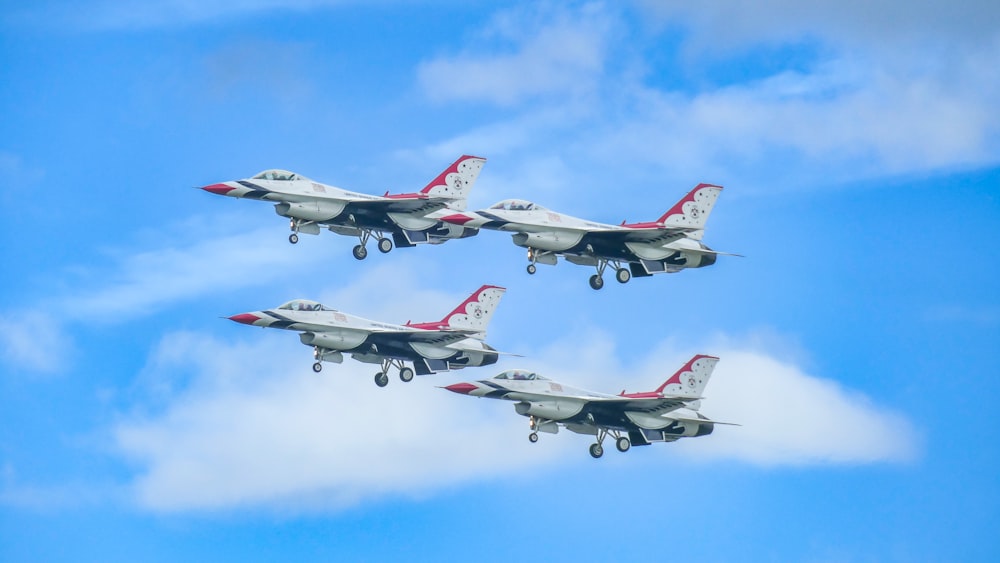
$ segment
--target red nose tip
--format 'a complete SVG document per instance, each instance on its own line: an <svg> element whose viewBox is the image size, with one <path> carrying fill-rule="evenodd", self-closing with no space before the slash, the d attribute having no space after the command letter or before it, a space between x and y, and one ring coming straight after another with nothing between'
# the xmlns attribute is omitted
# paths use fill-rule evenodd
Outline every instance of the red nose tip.
<svg viewBox="0 0 1000 563"><path fill-rule="evenodd" d="M231 320L240 323L244 324L251 325L262 317L247 313L243 313L227 317Z"/></svg>
<svg viewBox="0 0 1000 563"><path fill-rule="evenodd" d="M225 195L236 188L229 186L225 184L214 184L207 186L203 187L202 189L211 193L221 195Z"/></svg>
<svg viewBox="0 0 1000 563"><path fill-rule="evenodd" d="M446 386L444 388L450 391L461 394L468 394L472 391L476 390L477 386L470 383L463 382Z"/></svg>
<svg viewBox="0 0 1000 563"><path fill-rule="evenodd" d="M446 222L455 224L462 225L473 220L473 218L467 215L458 213L442 217L441 220Z"/></svg>

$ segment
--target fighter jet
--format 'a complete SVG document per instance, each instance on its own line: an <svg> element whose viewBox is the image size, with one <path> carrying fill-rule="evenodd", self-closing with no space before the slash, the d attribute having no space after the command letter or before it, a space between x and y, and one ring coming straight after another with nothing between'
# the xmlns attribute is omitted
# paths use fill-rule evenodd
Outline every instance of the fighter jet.
<svg viewBox="0 0 1000 563"><path fill-rule="evenodd" d="M617 281L627 283L633 276L642 277L660 273L674 273L683 269L711 266L721 252L714 251L701 242L706 221L722 188L711 184L699 184L665 213L655 221L614 225L592 222L552 211L529 201L513 199L503 200L485 210L449 214L442 217L444 221L462 226L512 232L514 244L528 249L528 274L536 273L536 263L556 265L558 255L575 264L594 266L598 272L590 277L590 286L597 291L604 286L603 274L609 264L613 267Z"/></svg>
<svg viewBox="0 0 1000 563"><path fill-rule="evenodd" d="M204 186L202 190L225 196L274 202L277 215L289 218L291 233L288 238L293 245L299 241L299 232L315 235L324 227L337 234L359 238L359 244L353 248L353 256L360 261L367 257L367 241L375 236L380 253L389 253L394 246L411 247L422 243L439 244L452 239L469 237L478 233L477 229L439 221L441 216L465 209L468 196L485 162L484 158L463 155L418 193L385 194L381 196L358 193L320 183L286 170L266 170L248 179L232 181Z"/></svg>
<svg viewBox="0 0 1000 563"><path fill-rule="evenodd" d="M671 442L684 437L698 437L711 434L715 424L731 424L710 420L699 413L701 394L719 358L705 355L696 355L654 391L611 395L583 390L549 380L533 372L524 370L507 370L490 379L449 385L444 388L454 393L514 401L516 413L529 418L530 442L539 440L538 432L557 433L560 425L576 433L595 435L597 440L588 448L592 457L599 458L603 455L603 442L607 435L614 437L618 451L625 452L633 445L648 445L654 442Z"/></svg>
<svg viewBox="0 0 1000 563"><path fill-rule="evenodd" d="M505 291L502 287L483 285L440 321L425 323L388 324L357 317L325 306L317 302L303 299L292 300L274 309L239 314L228 317L232 321L249 325L299 331L301 343L314 348L313 370L318 373L322 370L322 362L343 363L343 354L350 354L356 361L381 365L380 371L375 374L375 383L382 388L388 384L389 367L398 367L400 381L410 382L416 374L423 375L471 366L481 366L495 364L500 353L484 342L487 327ZM407 367L404 362L413 362L413 368Z"/></svg>

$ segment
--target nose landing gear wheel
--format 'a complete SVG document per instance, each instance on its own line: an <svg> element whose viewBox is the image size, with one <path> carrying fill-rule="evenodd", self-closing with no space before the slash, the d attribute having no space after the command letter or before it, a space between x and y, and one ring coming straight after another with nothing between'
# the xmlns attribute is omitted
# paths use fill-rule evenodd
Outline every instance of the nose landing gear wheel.
<svg viewBox="0 0 1000 563"><path fill-rule="evenodd" d="M537 433L533 432L529 434L529 440L531 443L535 443L538 441L539 437Z"/></svg>
<svg viewBox="0 0 1000 563"><path fill-rule="evenodd" d="M600 458L603 454L603 449L601 445L597 443L593 443L589 448L589 452L592 457L596 458Z"/></svg>
<svg viewBox="0 0 1000 563"><path fill-rule="evenodd" d="M293 233L289 235L288 239L291 244L297 244L299 240L299 238L297 234Z"/></svg>
<svg viewBox="0 0 1000 563"><path fill-rule="evenodd" d="M631 272L626 268L619 268L616 272L616 279L619 283L624 284L628 282L631 278Z"/></svg>
<svg viewBox="0 0 1000 563"><path fill-rule="evenodd" d="M399 377L402 382L408 382L412 381L414 377L414 373L412 369L408 367L402 367L399 373Z"/></svg>
<svg viewBox="0 0 1000 563"><path fill-rule="evenodd" d="M313 364L312 368L314 372L319 373L322 371L322 364L318 361Z"/></svg>
<svg viewBox="0 0 1000 563"><path fill-rule="evenodd" d="M375 374L374 380L377 386L381 387L385 387L388 383L388 376L383 372L379 372Z"/></svg>
<svg viewBox="0 0 1000 563"><path fill-rule="evenodd" d="M529 264L527 267L527 273L532 275L536 273L537 267L533 264Z"/></svg>
<svg viewBox="0 0 1000 563"><path fill-rule="evenodd" d="M629 450L631 445L629 439L623 436L624 437L619 437L616 441L616 445L617 449L621 452L625 452Z"/></svg>
<svg viewBox="0 0 1000 563"><path fill-rule="evenodd" d="M359 244L359 245L354 246L352 252L354 257L358 260L364 260L367 256L367 251L365 247Z"/></svg>
<svg viewBox="0 0 1000 563"><path fill-rule="evenodd" d="M596 274L595 274L590 277L589 282L591 287L595 290L599 290L603 288L604 282L602 277Z"/></svg>
<svg viewBox="0 0 1000 563"><path fill-rule="evenodd" d="M391 240L387 238L379 238L377 244L379 251L383 253L387 253L391 251L393 247L393 244Z"/></svg>

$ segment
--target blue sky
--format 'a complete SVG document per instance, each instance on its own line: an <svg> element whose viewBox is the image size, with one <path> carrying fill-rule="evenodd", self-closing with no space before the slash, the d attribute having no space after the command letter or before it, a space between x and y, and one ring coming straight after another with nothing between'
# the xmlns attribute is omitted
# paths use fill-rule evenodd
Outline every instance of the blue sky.
<svg viewBox="0 0 1000 563"><path fill-rule="evenodd" d="M710 561L996 560L1000 555L1000 410L1000 96L998 8L992 2L846 2L670 3L666 2L223 2L42 2L0 8L0 189L3 269L0 290L0 561L442 559L635 560L673 556ZM527 276L524 252L499 233L353 260L350 239L327 234L288 245L286 224L267 204L223 199L191 188L278 168L371 194L417 190L462 153L488 158L469 203L475 209L512 196L601 222L653 220L699 181L726 186L707 226L706 244L747 257L722 259L710 268L589 289L587 268L564 264ZM744 424L703 438L589 458L586 437L563 433L529 444L526 421L509 404L458 397L435 387L519 366L596 391L651 390L695 352L722 357L701 407L705 415ZM376 389L368 366L351 361L312 374L310 351L289 334L251 329L219 318L306 297L361 316L395 322L435 320L484 282L509 288L489 332L491 344L524 357Z"/></svg>

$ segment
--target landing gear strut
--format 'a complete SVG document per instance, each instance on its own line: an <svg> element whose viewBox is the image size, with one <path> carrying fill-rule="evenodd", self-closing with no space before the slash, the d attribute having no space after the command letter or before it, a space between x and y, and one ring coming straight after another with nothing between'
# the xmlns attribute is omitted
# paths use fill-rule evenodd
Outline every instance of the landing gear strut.
<svg viewBox="0 0 1000 563"><path fill-rule="evenodd" d="M409 382L413 380L414 376L414 370L404 364L402 360L398 360L389 358L384 358L381 362L381 370L375 374L374 381L380 387L385 387L389 382L388 373L390 368L395 367L399 369L399 377L402 382Z"/></svg>
<svg viewBox="0 0 1000 563"><path fill-rule="evenodd" d="M291 218L290 221L290 228L292 232L289 236L288 239L291 244L296 244L299 242L299 238L298 233L302 227L314 223L313 221L309 221L298 219Z"/></svg>
<svg viewBox="0 0 1000 563"><path fill-rule="evenodd" d="M616 448L621 452L625 452L629 450L631 445L629 438L622 435L618 430L609 430L599 427L597 435L597 441L589 447L589 454L596 459L602 457L603 453L603 441L609 434L615 438L616 442Z"/></svg>
<svg viewBox="0 0 1000 563"><path fill-rule="evenodd" d="M631 274L628 268L622 267L618 261L610 261L605 259L597 258L597 273L591 276L589 280L590 286L595 290L599 290L603 288L604 284L603 275L605 270L610 262L615 271L615 277L618 282L623 284L628 282L631 278Z"/></svg>
<svg viewBox="0 0 1000 563"><path fill-rule="evenodd" d="M382 253L387 253L391 251L393 247L392 240L385 237L381 231L374 231L370 229L360 229L361 233L359 237L359 244L353 247L352 252L354 256L357 260L364 260L368 255L366 246L369 239L374 236L377 241L377 248Z"/></svg>

